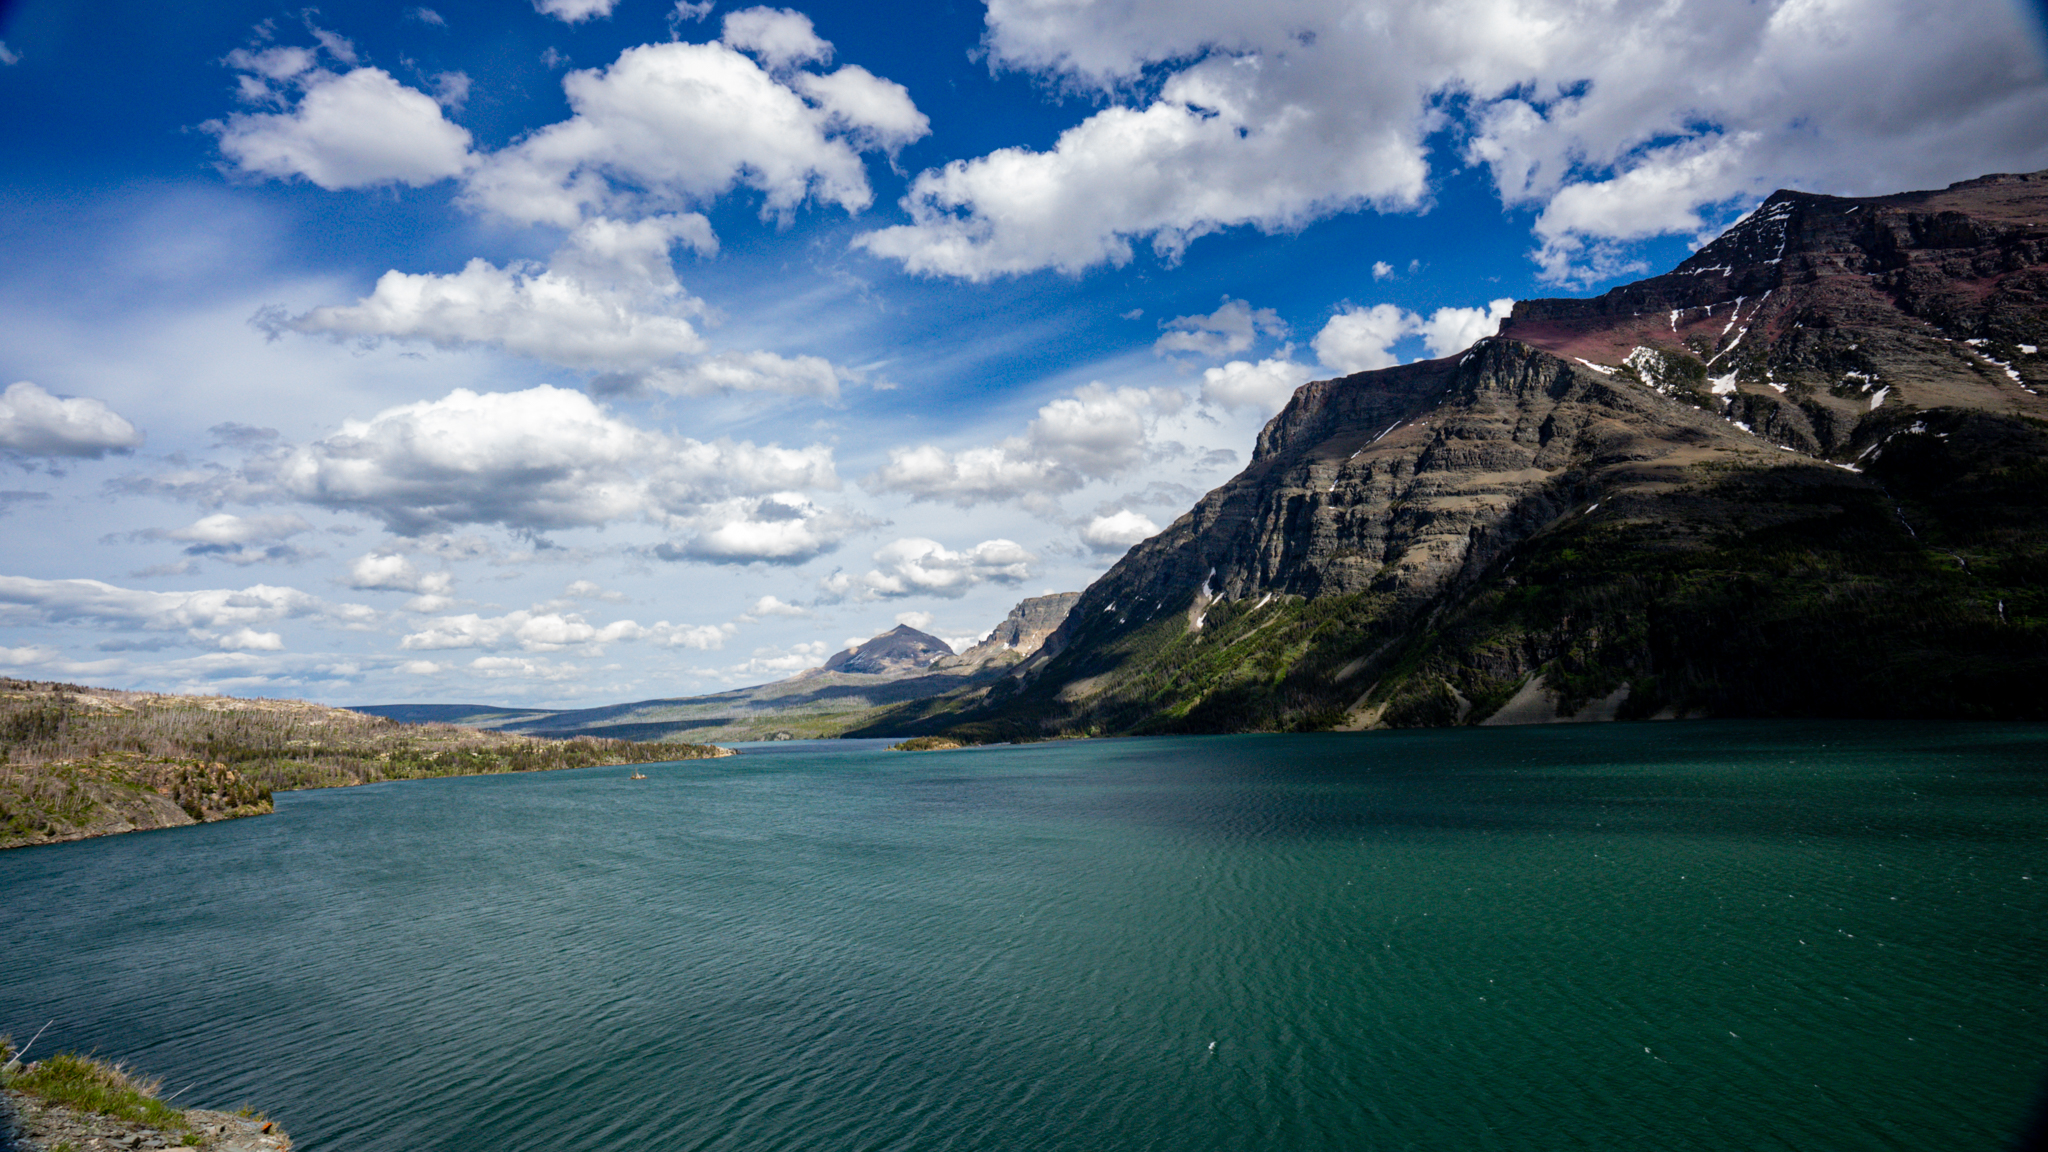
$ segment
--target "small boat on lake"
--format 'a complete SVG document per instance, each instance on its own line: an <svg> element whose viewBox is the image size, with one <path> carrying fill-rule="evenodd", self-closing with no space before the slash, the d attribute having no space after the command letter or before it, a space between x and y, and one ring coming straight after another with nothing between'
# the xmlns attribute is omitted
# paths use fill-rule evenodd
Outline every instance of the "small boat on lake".
<svg viewBox="0 0 2048 1152"><path fill-rule="evenodd" d="M638 780L643 780L648 778L645 774L636 770L630 775L629 779Z"/></svg>

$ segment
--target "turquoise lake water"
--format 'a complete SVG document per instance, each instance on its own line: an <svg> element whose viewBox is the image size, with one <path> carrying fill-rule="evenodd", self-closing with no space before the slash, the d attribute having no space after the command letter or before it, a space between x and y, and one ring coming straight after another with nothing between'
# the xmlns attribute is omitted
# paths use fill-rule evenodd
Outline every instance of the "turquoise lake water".
<svg viewBox="0 0 2048 1152"><path fill-rule="evenodd" d="M1801 1150L2002 1150L2048 1076L2048 730L2037 726L1702 722L1409 733L1113 740L905 755L868 741L744 746L743 757L644 767L453 779L281 794L275 816L0 853L0 1028L20 1040L54 1018L37 1052L93 1048L165 1077L181 1104L262 1106L308 1152L883 1149Z"/></svg>

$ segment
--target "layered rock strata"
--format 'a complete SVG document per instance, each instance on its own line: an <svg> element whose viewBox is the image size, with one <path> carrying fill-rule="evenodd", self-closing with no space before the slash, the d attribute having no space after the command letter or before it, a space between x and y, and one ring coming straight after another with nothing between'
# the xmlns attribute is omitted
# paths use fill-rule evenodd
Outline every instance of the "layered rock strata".
<svg viewBox="0 0 2048 1152"><path fill-rule="evenodd" d="M1018 603L984 640L955 656L941 658L932 663L933 670L967 670L1016 663L1035 655L1057 630L1080 597L1078 591L1028 598Z"/></svg>
<svg viewBox="0 0 2048 1152"><path fill-rule="evenodd" d="M999 739L1110 732L1468 723L1515 717L1694 715L2040 715L2048 703L2016 686L2048 673L2048 357L2048 174L1988 177L1936 192L1857 200L1782 192L1672 272L1588 300L1524 301L1495 336L1456 356L1305 385L1261 433L1250 465L1087 588L1042 653L975 698L904 706L873 729Z"/></svg>

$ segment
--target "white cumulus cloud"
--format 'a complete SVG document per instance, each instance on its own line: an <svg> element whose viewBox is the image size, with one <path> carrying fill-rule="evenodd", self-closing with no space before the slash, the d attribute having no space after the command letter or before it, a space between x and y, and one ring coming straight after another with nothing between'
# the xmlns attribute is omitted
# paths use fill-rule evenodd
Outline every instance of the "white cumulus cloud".
<svg viewBox="0 0 2048 1152"><path fill-rule="evenodd" d="M206 545L237 546L286 538L295 534L311 530L311 525L296 515L253 516L245 517L223 513L205 517L187 526L164 533L165 538Z"/></svg>
<svg viewBox="0 0 2048 1152"><path fill-rule="evenodd" d="M206 126L218 137L222 154L242 173L285 179L300 176L329 191L396 183L418 187L462 174L471 165L471 133L444 118L442 106L432 96L401 84L384 70L368 66L339 74L301 68L311 60L290 50L273 50L258 56L243 56L243 62L269 79L290 79L303 87L295 104L280 112L238 112Z"/></svg>
<svg viewBox="0 0 2048 1152"><path fill-rule="evenodd" d="M835 403L840 397L841 370L822 357L803 355L787 357L769 351L719 353L676 368L663 368L648 372L641 381L647 386L672 395L699 396L737 392L768 392L814 397Z"/></svg>
<svg viewBox="0 0 2048 1152"><path fill-rule="evenodd" d="M829 61L832 55L832 45L818 37L810 18L792 10L763 7L753 7L728 14L723 21L723 43L756 56L772 68L787 68L796 64Z"/></svg>
<svg viewBox="0 0 2048 1152"><path fill-rule="evenodd" d="M502 268L476 257L458 274L410 274L393 270L381 276L372 295L354 305L321 307L288 322L295 330L346 336L424 341L443 348L483 345L569 367L616 370L648 367L703 350L704 342L686 316L642 311L631 297L550 270Z"/></svg>
<svg viewBox="0 0 2048 1152"><path fill-rule="evenodd" d="M688 559L742 563L757 562L799 564L836 549L845 537L875 522L841 510L822 507L798 492L784 492L755 497L734 497L703 508L692 517L677 519L696 530L682 545L662 545L655 554L671 561Z"/></svg>
<svg viewBox="0 0 2048 1152"><path fill-rule="evenodd" d="M1247 302L1226 297L1221 306L1210 315L1180 316L1162 323L1168 331L1153 344L1156 353L1191 353L1210 358L1218 358L1249 349L1259 335L1282 336L1288 329L1273 309L1253 310Z"/></svg>
<svg viewBox="0 0 2048 1152"><path fill-rule="evenodd" d="M1347 374L1393 366L1400 361L1392 346L1406 336L1420 335L1431 358L1452 355L1497 332L1500 322L1511 313L1515 300L1505 297L1475 308L1441 307L1426 317L1385 303L1367 307L1348 307L1330 319L1312 343L1321 364L1331 372Z"/></svg>
<svg viewBox="0 0 2048 1152"><path fill-rule="evenodd" d="M642 372L703 351L706 345L689 318L702 311L702 303L681 290L668 257L668 248L679 241L702 247L711 243L708 223L699 214L661 216L624 225L604 218L583 223L548 267L499 267L477 258L454 274L385 272L370 295L352 305L322 307L278 323L295 331L369 340L420 341L444 348L484 346L568 367L613 372Z"/></svg>
<svg viewBox="0 0 2048 1152"><path fill-rule="evenodd" d="M483 656L472 659L466 667L472 672L488 679L511 679L547 682L561 682L579 679L585 675L583 668L575 664L559 663L540 657Z"/></svg>
<svg viewBox="0 0 2048 1152"><path fill-rule="evenodd" d="M994 446L973 447L952 452L931 444L889 450L889 461L862 482L870 491L902 493L916 500L946 501L965 507L981 502L1006 500L1031 495L1054 495L1078 488L1086 479L1052 458L1038 454L1027 440L1012 437Z"/></svg>
<svg viewBox="0 0 2048 1152"><path fill-rule="evenodd" d="M1415 330L1422 336L1425 347L1432 357L1443 357L1465 350L1480 340L1496 335L1500 324L1512 311L1515 301L1509 297L1490 301L1486 306L1468 308L1442 307L1415 325Z"/></svg>
<svg viewBox="0 0 2048 1152"><path fill-rule="evenodd" d="M1038 558L1014 542L1004 539L987 540L961 551L950 550L938 542L918 536L895 540L873 553L878 566L862 576L856 586L861 596L890 598L926 594L956 599L984 582L1016 583L1030 578L1030 566Z"/></svg>
<svg viewBox="0 0 2048 1152"><path fill-rule="evenodd" d="M262 649L282 646L273 633L258 631L256 626L287 619L313 618L348 626L364 626L376 620L376 613L367 606L329 603L293 587L258 584L244 588L167 592L130 589L91 579L50 580L0 575L0 625L80 623L118 630L185 633L191 641L217 647Z"/></svg>
<svg viewBox="0 0 2048 1152"><path fill-rule="evenodd" d="M796 617L805 617L812 614L808 609L784 602L774 595L763 595L752 604L741 618L750 622L769 616Z"/></svg>
<svg viewBox="0 0 2048 1152"><path fill-rule="evenodd" d="M961 506L1033 496L1055 496L1075 489L1091 479L1108 478L1140 465L1155 448L1151 435L1158 419L1178 412L1186 402L1184 394L1172 388L1114 388L1093 382L1042 406L1023 436L1009 437L995 445L950 452L935 445L890 449L888 462L862 483L872 491L901 493L914 499L951 502Z"/></svg>
<svg viewBox="0 0 2048 1152"><path fill-rule="evenodd" d="M261 631L245 626L218 637L216 644L220 649L242 651L280 651L286 648L281 634L273 631Z"/></svg>
<svg viewBox="0 0 2048 1152"><path fill-rule="evenodd" d="M1204 370L1201 398L1205 403L1226 409L1249 408L1265 415L1276 413L1284 406L1299 386L1312 378L1312 370L1284 356L1256 361L1235 360Z"/></svg>
<svg viewBox="0 0 2048 1152"><path fill-rule="evenodd" d="M708 442L685 440L674 442L670 454L654 477L657 496L666 503L682 504L733 494L757 494L783 489L835 489L839 486L829 446L819 444L796 450L722 438Z"/></svg>
<svg viewBox="0 0 2048 1152"><path fill-rule="evenodd" d="M918 110L903 86L874 75L858 65L847 65L827 74L800 72L790 82L825 114L828 125L862 149L892 153L929 133L929 119Z"/></svg>
<svg viewBox="0 0 2048 1152"><path fill-rule="evenodd" d="M497 649L515 647L525 651L550 652L572 647L587 647L625 639L638 639L672 630L665 623L652 630L628 619L599 626L591 624L581 614L520 609L494 618L472 613L438 618L402 638L400 648L407 650L433 650L467 648Z"/></svg>
<svg viewBox="0 0 2048 1152"><path fill-rule="evenodd" d="M1096 516L1080 529L1079 536L1088 547L1099 553L1122 553L1132 546L1160 532L1159 526L1142 514L1125 509L1119 509L1109 514Z"/></svg>
<svg viewBox="0 0 2048 1152"><path fill-rule="evenodd" d="M1940 185L1967 175L2048 167L2048 94L2025 6L1990 0L1931 6L1915 0L1697 0L1600 6L1596 12L1575 0L1302 0L1264 5L1148 0L1110 4L1047 0L991 0L985 40L992 65L1103 93L1112 100L1042 150L1010 147L920 173L902 202L910 223L866 233L858 243L917 272L966 278L1125 263L1143 241L1169 261L1200 235L1236 226L1282 231L1344 211L1425 209L1434 165L1426 140L1449 128L1468 141L1463 155L1436 162L1484 164L1504 204L1539 208L1536 257L1548 279L1571 282L1615 274L1630 263L1618 245L1647 235L1699 233L1720 205L1787 186L1852 195Z"/></svg>
<svg viewBox="0 0 2048 1152"><path fill-rule="evenodd" d="M1393 345L1407 336L1420 335L1431 357L1453 354L1496 332L1500 321L1512 310L1513 299L1499 299L1477 308L1440 307L1427 317L1385 303L1367 307L1349 306L1330 318L1311 343L1323 372L1340 375L1392 366L1400 362ZM1290 348L1264 360L1235 360L1204 370L1200 395L1202 402L1223 409L1247 408L1267 416L1280 411L1300 386L1317 376L1315 368L1292 360Z"/></svg>
<svg viewBox="0 0 2048 1152"><path fill-rule="evenodd" d="M1331 318L1313 340L1312 345L1321 364L1330 371L1346 374L1388 367L1400 362L1391 346L1413 330L1415 316L1395 305L1383 303L1366 308L1347 308Z"/></svg>
<svg viewBox="0 0 2048 1152"><path fill-rule="evenodd" d="M610 16L617 0L534 0L534 10L572 25L586 20Z"/></svg>
<svg viewBox="0 0 2048 1152"><path fill-rule="evenodd" d="M633 517L646 508L644 473L662 457L665 439L608 415L581 393L544 386L520 392L481 394L459 389L442 399L389 408L367 420L347 420L336 435L293 451L275 464L275 481L286 495L310 504L363 512L382 520L395 534L416 535L464 524L497 524L513 528L542 529L592 525Z"/></svg>
<svg viewBox="0 0 2048 1152"><path fill-rule="evenodd" d="M717 625L683 626L672 626L663 621L653 628L660 642L669 647L709 650L721 649L726 641L737 632L737 626L730 622Z"/></svg>
<svg viewBox="0 0 2048 1152"><path fill-rule="evenodd" d="M1111 106L1063 133L1048 152L1012 147L919 174L901 203L913 222L864 233L855 243L875 255L898 260L911 271L978 281L1050 267L1068 273L1131 261L1134 241L1144 240L1163 260L1174 261L1197 237L1243 224L1271 232L1296 228L1322 216L1371 204L1388 209L1415 207L1425 194L1428 163L1405 118L1375 123L1359 109L1331 101L1317 106L1293 101L1260 83L1258 70L1218 58L1194 65L1168 79L1158 99L1143 108Z"/></svg>
<svg viewBox="0 0 2048 1152"><path fill-rule="evenodd" d="M179 528L166 530L156 529L137 533L136 538L182 542L186 555L212 558L239 565L246 565L266 561L290 561L304 558L305 553L283 542L292 536L312 530L312 526L299 516L291 514L240 516L229 513L216 513Z"/></svg>
<svg viewBox="0 0 2048 1152"><path fill-rule="evenodd" d="M787 648L763 647L755 649L751 659L727 669L727 676L734 679L765 676L781 677L821 665L830 653L829 645L822 641L799 642Z"/></svg>
<svg viewBox="0 0 2048 1152"><path fill-rule="evenodd" d="M485 158L466 183L466 196L477 207L514 219L572 228L587 215L637 215L648 205L679 202L705 203L741 186L761 194L764 214L785 216L811 198L858 212L873 199L859 152L870 146L894 147L926 134L928 127L901 87L863 73L842 78L776 75L730 45L677 43L629 47L609 68L570 72L563 82L574 115ZM814 103L793 85L817 86ZM783 50L795 50L786 36L772 41Z"/></svg>
<svg viewBox="0 0 2048 1152"><path fill-rule="evenodd" d="M421 573L404 554L393 552L373 552L357 558L350 565L346 582L349 587L361 590L391 590L411 592L427 596L445 596L453 587L453 574L446 571Z"/></svg>
<svg viewBox="0 0 2048 1152"><path fill-rule="evenodd" d="M287 330L373 344L386 339L450 348L483 347L591 373L591 389L600 394L653 390L687 397L757 391L838 401L843 371L824 358L810 355L785 356L767 351L710 353L695 323L705 304L685 290L675 275L669 249L679 244L705 252L716 251L716 240L704 215L684 212L623 221L600 217L581 222L548 263L498 266L476 258L455 274L385 272L370 295L353 304L325 306L291 318L271 312L258 321L274 334Z"/></svg>
<svg viewBox="0 0 2048 1152"><path fill-rule="evenodd" d="M24 381L9 385L0 396L0 454L28 457L99 459L108 454L132 451L143 443L144 435L132 424L99 400L84 397L60 398L33 383Z"/></svg>
<svg viewBox="0 0 2048 1152"><path fill-rule="evenodd" d="M828 445L789 448L724 439L706 442L649 431L610 414L583 392L543 386L512 393L478 393L459 388L442 398L392 407L364 420L345 420L337 434L304 446L278 449L251 459L239 473L136 482L137 489L203 499L284 500L373 516L396 535L415 538L465 525L493 525L528 532L643 520L677 531L700 532L709 521L798 519L816 548L836 544L837 525L855 522L812 505L802 493L839 487ZM439 594L428 576L410 577L403 556L376 554L359 562L365 585ZM706 558L787 560L796 553L788 542L747 558L738 544L705 553ZM800 512L785 514L764 505L770 498ZM763 498L739 512L733 501Z"/></svg>
<svg viewBox="0 0 2048 1152"><path fill-rule="evenodd" d="M572 582L565 587L563 595L571 599L590 599L608 602L625 602L628 598L622 593L604 588L595 582L585 579L579 579Z"/></svg>

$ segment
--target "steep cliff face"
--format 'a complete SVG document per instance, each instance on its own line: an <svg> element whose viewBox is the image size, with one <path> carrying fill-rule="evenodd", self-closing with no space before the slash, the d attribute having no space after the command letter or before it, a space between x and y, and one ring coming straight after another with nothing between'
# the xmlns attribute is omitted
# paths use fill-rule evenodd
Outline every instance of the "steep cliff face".
<svg viewBox="0 0 2048 1152"><path fill-rule="evenodd" d="M1460 356L1306 385L1263 432L1251 465L1156 537L1142 543L1083 595L1082 608L1120 604L1120 618L1149 617L1173 600L1232 601L1263 592L1312 597L1376 590L1410 598L1428 594L1463 570L1485 563L1559 514L1593 482L1586 470L1692 458L1718 450L1757 463L1775 462L1772 448L1713 415L1509 340L1493 339Z"/></svg>
<svg viewBox="0 0 2048 1152"><path fill-rule="evenodd" d="M1077 591L1029 598L1019 602L983 641L956 655L937 659L931 666L934 671L971 670L1017 663L1037 653L1063 622L1080 595Z"/></svg>
<svg viewBox="0 0 2048 1152"><path fill-rule="evenodd" d="M996 739L1066 733L1427 724L1651 714L2044 715L2041 674L2048 671L2048 399L2048 174L1975 180L1941 192L1852 200L1783 192L1671 273L1591 299L1523 302L1498 335L1457 356L1305 385L1261 434L1251 465L1092 584L1038 655L975 697L909 704L876 729Z"/></svg>
<svg viewBox="0 0 2048 1152"><path fill-rule="evenodd" d="M1857 200L1783 191L1668 274L1625 286L1594 299L1520 302L1500 333L1568 360L1634 374L1671 392L1720 401L1729 417L1784 445L1820 455L1842 452L1870 413L1885 406L1965 407L2048 417L2048 367L2037 351L2048 339L2048 173L1988 176L1938 191Z"/></svg>

